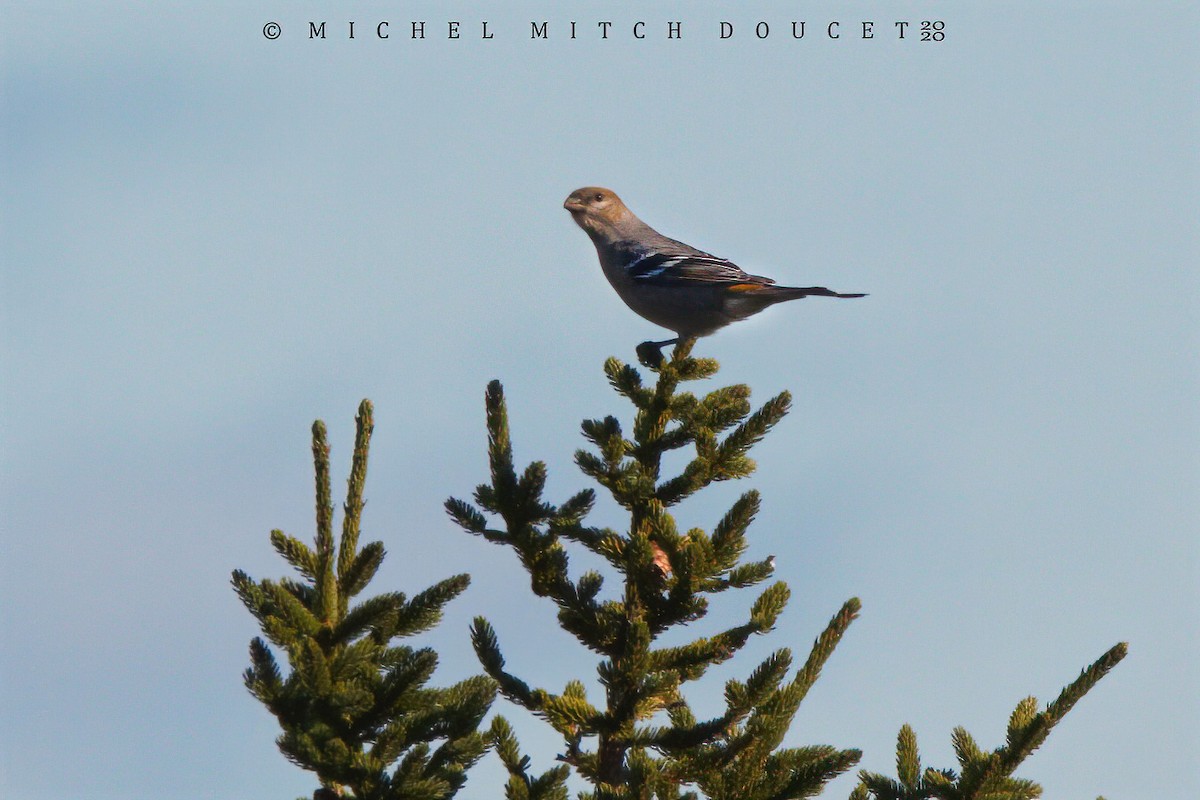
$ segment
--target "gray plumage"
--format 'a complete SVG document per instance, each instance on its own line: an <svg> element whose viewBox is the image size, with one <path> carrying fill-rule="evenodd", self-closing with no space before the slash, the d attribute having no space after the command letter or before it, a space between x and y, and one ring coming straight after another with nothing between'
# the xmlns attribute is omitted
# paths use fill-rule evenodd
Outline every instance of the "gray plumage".
<svg viewBox="0 0 1200 800"><path fill-rule="evenodd" d="M636 217L612 191L599 187L586 187L572 192L563 205L594 243L603 272L619 296L634 312L684 338L706 336L733 322L747 318L776 303L811 296L855 298L866 295L837 293L823 287L779 287L771 278L749 274L734 263L662 235Z"/></svg>

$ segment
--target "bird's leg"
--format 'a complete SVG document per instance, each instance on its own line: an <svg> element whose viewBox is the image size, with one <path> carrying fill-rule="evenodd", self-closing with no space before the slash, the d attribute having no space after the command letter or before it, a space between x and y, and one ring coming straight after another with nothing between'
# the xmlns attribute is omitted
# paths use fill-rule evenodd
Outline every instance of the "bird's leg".
<svg viewBox="0 0 1200 800"><path fill-rule="evenodd" d="M639 361L648 368L657 369L662 366L664 359L661 348L668 345L679 343L680 339L676 338L657 342L647 341L643 342L637 346L636 351Z"/></svg>

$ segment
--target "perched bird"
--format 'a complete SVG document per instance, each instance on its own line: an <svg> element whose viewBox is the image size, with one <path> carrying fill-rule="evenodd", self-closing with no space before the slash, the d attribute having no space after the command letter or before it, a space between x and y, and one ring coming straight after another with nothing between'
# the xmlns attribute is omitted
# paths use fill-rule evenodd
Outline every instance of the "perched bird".
<svg viewBox="0 0 1200 800"><path fill-rule="evenodd" d="M589 236L595 245L604 274L623 301L640 316L677 334L677 338L659 342L645 342L639 349L639 355L645 355L649 346L661 361L658 348L688 338L706 336L731 323L747 318L776 303L811 296L858 298L866 295L837 293L823 287L783 287L766 277L748 274L731 261L710 254L660 234L636 217L613 191L599 187L585 187L572 192L563 204L575 221Z"/></svg>

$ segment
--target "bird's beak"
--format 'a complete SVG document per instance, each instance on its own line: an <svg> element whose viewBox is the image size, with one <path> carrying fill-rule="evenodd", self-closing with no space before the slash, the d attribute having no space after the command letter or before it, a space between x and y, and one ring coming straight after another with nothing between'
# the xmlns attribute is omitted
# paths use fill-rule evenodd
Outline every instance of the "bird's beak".
<svg viewBox="0 0 1200 800"><path fill-rule="evenodd" d="M584 210L585 205L582 201L574 197L570 197L564 202L563 207L570 212L575 213Z"/></svg>

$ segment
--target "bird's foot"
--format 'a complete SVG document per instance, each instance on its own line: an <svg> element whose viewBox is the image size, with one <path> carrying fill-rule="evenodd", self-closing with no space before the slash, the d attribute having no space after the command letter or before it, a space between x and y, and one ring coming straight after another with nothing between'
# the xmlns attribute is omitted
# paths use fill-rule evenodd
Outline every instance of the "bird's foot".
<svg viewBox="0 0 1200 800"><path fill-rule="evenodd" d="M678 338L659 342L647 341L643 342L637 346L636 351L637 356L640 363L648 368L656 370L661 368L665 360L662 351L662 347L673 344L677 344L680 340Z"/></svg>

